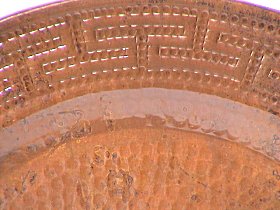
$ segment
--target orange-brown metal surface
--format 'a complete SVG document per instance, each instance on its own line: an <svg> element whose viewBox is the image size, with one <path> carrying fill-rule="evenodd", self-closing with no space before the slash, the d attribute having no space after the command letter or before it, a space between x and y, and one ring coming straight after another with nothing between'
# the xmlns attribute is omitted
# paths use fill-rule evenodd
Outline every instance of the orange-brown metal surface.
<svg viewBox="0 0 280 210"><path fill-rule="evenodd" d="M280 210L280 82L280 22L278 13L240 3L224 0L93 0L71 0L58 2L11 16L0 21L0 209L188 209L236 209L245 210L250 209Z"/></svg>
<svg viewBox="0 0 280 210"><path fill-rule="evenodd" d="M280 183L279 179L280 173L280 167L278 163L237 144L223 141L219 139L200 134L177 132L171 129L162 131L157 129L148 128L144 129L130 129L97 135L79 139L57 147L50 150L30 161L25 162L13 172L1 179L0 185L6 189L0 196L6 196L7 208L14 209L24 208L30 209L178 209L277 209L280 204Z"/></svg>

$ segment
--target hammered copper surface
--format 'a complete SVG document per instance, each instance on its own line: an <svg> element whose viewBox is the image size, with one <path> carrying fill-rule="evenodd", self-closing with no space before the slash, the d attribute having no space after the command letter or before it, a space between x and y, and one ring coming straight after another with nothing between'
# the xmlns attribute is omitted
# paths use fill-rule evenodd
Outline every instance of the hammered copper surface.
<svg viewBox="0 0 280 210"><path fill-rule="evenodd" d="M55 3L8 17L0 21L0 209L200 209L258 209L275 210L280 209L280 55L280 17L278 13L232 1L202 0L71 0Z"/></svg>
<svg viewBox="0 0 280 210"><path fill-rule="evenodd" d="M163 132L156 129L147 128L143 129L130 129L101 134L69 142L51 150L34 159L23 164L14 172L5 175L5 180L1 180L0 184L7 190L2 193L10 199L6 207L12 209L24 208L29 209L146 209L278 209L280 202L279 179L280 167L278 163L243 147L235 143L226 142L212 137L193 133L183 133L168 129Z"/></svg>

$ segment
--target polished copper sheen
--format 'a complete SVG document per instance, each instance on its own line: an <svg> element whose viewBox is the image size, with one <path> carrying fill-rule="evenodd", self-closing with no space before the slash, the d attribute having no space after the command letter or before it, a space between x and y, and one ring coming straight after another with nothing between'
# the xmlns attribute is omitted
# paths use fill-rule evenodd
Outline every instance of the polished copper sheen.
<svg viewBox="0 0 280 210"><path fill-rule="evenodd" d="M100 209L104 210L141 209L230 210L280 210L280 14L242 3L225 0L70 0L51 4L0 19L0 210L35 209Z"/></svg>

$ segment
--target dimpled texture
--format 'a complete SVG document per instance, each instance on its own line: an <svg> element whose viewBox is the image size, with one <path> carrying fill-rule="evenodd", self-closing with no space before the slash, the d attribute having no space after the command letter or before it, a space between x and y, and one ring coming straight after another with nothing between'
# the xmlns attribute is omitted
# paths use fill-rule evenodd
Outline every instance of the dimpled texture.
<svg viewBox="0 0 280 210"><path fill-rule="evenodd" d="M0 180L0 209L122 209L258 209L277 210L280 204L280 167L276 162L268 159L262 155L229 141L222 141L217 138L189 132L177 132L171 129L159 130L151 128L144 129L131 129L94 135L69 142L44 153L25 163L21 167L6 173Z"/></svg>
<svg viewBox="0 0 280 210"><path fill-rule="evenodd" d="M259 8L235 2L223 0L70 0L56 3L35 9L0 20L0 149L6 153L0 153L0 209L164 209L202 209L275 210L280 209L280 170L278 156L280 149L278 130L267 127L277 123L280 115L280 31L279 14ZM166 121L157 119L156 123L137 124L137 121L123 121L131 126L115 123L110 101L101 103L99 123L91 123L80 118L85 106L73 114L77 117L77 125L65 129L60 114L73 112L66 107L58 113L51 122L40 116L41 122L34 121L29 124L28 117L43 110L49 115L54 114L48 109L71 99L84 99L86 94L117 90L159 88L191 91L198 96L202 93L217 97L221 97L234 103L239 102L251 108L261 109L269 115L263 129L268 138L262 138L257 134L261 129L248 112L241 115L250 122L242 131L251 130L253 140L228 132L235 129L234 123L230 125L224 122L223 111L228 110L226 104L205 122L190 110L190 118L178 124L171 116L164 116ZM143 106L141 95L132 105ZM159 108L170 109L163 100ZM178 127L188 127L188 131L170 129ZM116 107L130 112L131 107L127 106ZM151 116L143 114L139 117L149 121ZM100 109L98 102L87 105ZM250 148L250 141L259 143ZM48 132L42 133L44 127L49 128ZM212 123L219 118L221 124ZM195 99L190 106L197 106ZM22 124L22 129L18 129L18 122ZM17 135L12 135L13 129L17 131ZM240 122L236 113L236 124ZM8 137L2 137L5 130ZM262 151L267 157L255 151ZM115 124L120 126L115 131ZM56 126L54 131L51 126Z"/></svg>

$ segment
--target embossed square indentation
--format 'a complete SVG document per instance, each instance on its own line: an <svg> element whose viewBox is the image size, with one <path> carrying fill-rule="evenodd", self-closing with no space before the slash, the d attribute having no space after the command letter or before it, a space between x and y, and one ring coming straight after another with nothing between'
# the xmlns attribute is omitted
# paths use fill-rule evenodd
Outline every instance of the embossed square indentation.
<svg viewBox="0 0 280 210"><path fill-rule="evenodd" d="M274 100L280 100L280 72L279 63L272 58L268 57L270 56L265 55L262 61L253 83L253 88L260 91L261 93L265 92L274 97Z"/></svg>

